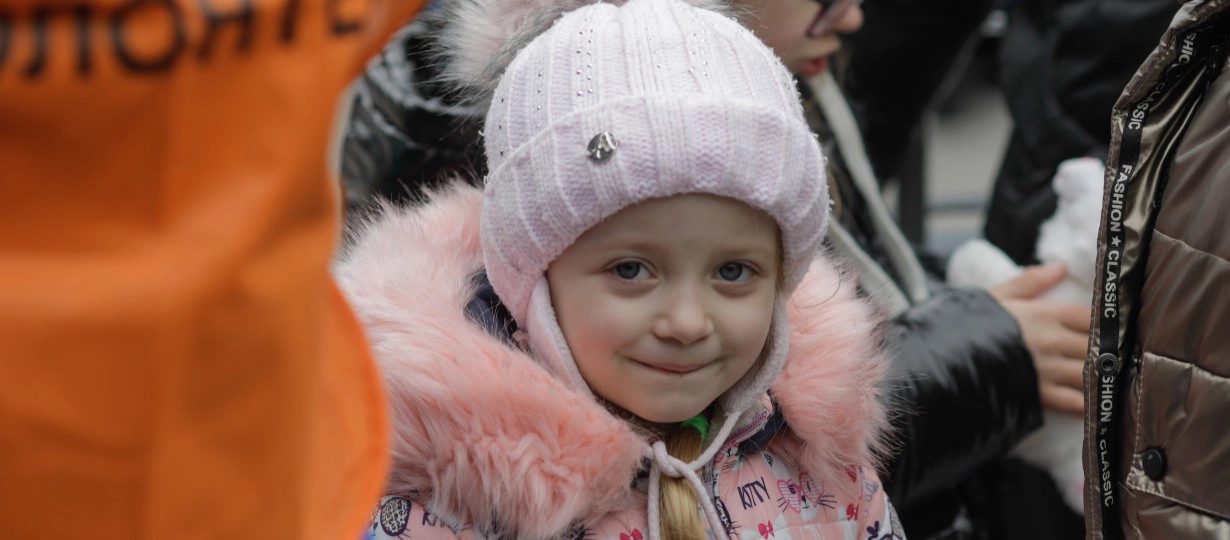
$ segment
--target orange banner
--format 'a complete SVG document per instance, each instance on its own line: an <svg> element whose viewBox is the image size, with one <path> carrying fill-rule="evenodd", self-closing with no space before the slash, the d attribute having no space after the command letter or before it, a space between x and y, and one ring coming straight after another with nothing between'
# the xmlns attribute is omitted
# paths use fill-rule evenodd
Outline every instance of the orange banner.
<svg viewBox="0 0 1230 540"><path fill-rule="evenodd" d="M339 189L326 170L326 147L339 93L394 29L416 12L422 0L0 0L0 537L64 539L271 538L354 540L383 488L386 440L383 396L360 330L329 277L328 264L339 235Z"/></svg>

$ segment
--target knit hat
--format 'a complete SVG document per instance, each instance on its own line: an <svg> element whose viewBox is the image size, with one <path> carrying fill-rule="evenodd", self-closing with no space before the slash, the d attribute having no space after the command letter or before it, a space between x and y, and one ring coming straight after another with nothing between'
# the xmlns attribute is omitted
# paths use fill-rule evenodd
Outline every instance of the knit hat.
<svg viewBox="0 0 1230 540"><path fill-rule="evenodd" d="M739 417L765 392L784 364L789 331L783 304L806 273L824 235L829 209L824 157L805 120L793 78L770 49L736 21L720 13L675 0L630 0L621 5L606 3L567 4L567 0L459 0L450 16L453 26L445 35L454 77L483 91L497 78L483 129L489 165L481 225L485 267L494 289L527 334L533 356L581 392L590 392L576 367L553 312L545 272L549 264L587 230L622 209L650 199L695 193L729 197L759 209L775 219L782 236L784 293L779 295L766 357L718 400L728 420L717 437L723 440Z"/></svg>
<svg viewBox="0 0 1230 540"><path fill-rule="evenodd" d="M482 221L485 264L491 283L518 323L526 329L533 294L547 267L585 231L621 209L649 199L688 193L705 193L737 199L770 214L782 232L786 294L801 281L823 237L829 209L824 157L805 120L793 78L772 52L744 27L723 14L672 0L633 0L621 6L599 2L578 7L557 1L459 0L448 17L454 21L444 40L452 60L449 74L481 92L499 81L490 100L483 134L489 165Z"/></svg>

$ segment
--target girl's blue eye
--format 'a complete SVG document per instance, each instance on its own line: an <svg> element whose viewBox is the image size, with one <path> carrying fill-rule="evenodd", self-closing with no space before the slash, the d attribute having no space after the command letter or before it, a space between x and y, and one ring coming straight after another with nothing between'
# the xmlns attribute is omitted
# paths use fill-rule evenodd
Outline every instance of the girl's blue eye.
<svg viewBox="0 0 1230 540"><path fill-rule="evenodd" d="M743 281L751 277L752 271L746 264L740 263L727 263L718 268L717 275L722 280L735 282L738 281Z"/></svg>
<svg viewBox="0 0 1230 540"><path fill-rule="evenodd" d="M639 277L645 277L641 275L646 272L644 265L638 262L630 261L617 263L611 270L620 278L627 280L633 280Z"/></svg>

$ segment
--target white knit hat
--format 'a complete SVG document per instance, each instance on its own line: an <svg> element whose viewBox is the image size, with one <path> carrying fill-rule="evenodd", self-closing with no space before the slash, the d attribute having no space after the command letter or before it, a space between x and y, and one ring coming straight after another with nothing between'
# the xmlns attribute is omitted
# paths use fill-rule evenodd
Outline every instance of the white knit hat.
<svg viewBox="0 0 1230 540"><path fill-rule="evenodd" d="M588 229L620 210L649 199L688 193L706 193L736 199L770 214L781 230L786 297L807 271L823 237L829 214L828 188L821 150L806 122L793 78L773 52L738 22L718 12L677 0L631 0L621 5L568 0L454 0L443 39L452 79L476 88L489 104L484 132L488 164L481 233L487 276L518 324L529 333L531 349L549 369L588 392L565 345L556 353L551 343L562 342L545 278L546 267ZM740 413L765 391L784 363L786 338L785 315L776 313L770 356L721 399L728 413Z"/></svg>
<svg viewBox="0 0 1230 540"><path fill-rule="evenodd" d="M491 100L484 130L489 168L482 218L482 241L488 277L518 324L529 332L532 347L549 368L584 386L569 352L552 353L547 346L560 338L544 280L545 268L584 232L618 210L649 199L688 193L708 193L736 199L770 214L781 230L786 295L799 284L822 240L830 206L822 153L803 115L794 79L768 47L732 18L676 0L631 0L624 5L592 4L568 12L519 50L500 78ZM774 351L769 365L761 365L722 398L728 412L737 413L751 405L775 377L786 351ZM786 324L774 325L774 341L785 346ZM541 288L539 303L531 303L536 286Z"/></svg>
<svg viewBox="0 0 1230 540"><path fill-rule="evenodd" d="M771 50L738 23L722 15L672 0L632 1L621 7L596 3L568 13L518 53L501 77L488 111L484 133L489 166L482 229L487 268L494 287L518 321L524 321L532 288L549 264L588 229L619 210L645 200L686 193L707 193L736 199L763 210L776 219L783 235L787 289L798 284L823 236L829 203L820 148L805 120L792 77Z"/></svg>
<svg viewBox="0 0 1230 540"><path fill-rule="evenodd" d="M556 0L459 0L446 41L454 57L453 75L479 84L498 75L498 84L490 98L484 133L488 165L481 231L486 270L495 290L530 339L531 351L539 361L582 391L590 391L580 376L555 318L544 274L549 264L587 230L614 213L645 200L689 193L705 193L731 198L763 210L776 220L782 235L784 289L776 307L767 357L719 400L732 423L764 393L784 363L789 331L783 303L806 273L824 235L829 206L823 154L805 120L793 78L770 49L737 22L720 13L674 0L631 0L623 4L595 3L579 7Z"/></svg>
<svg viewBox="0 0 1230 540"><path fill-rule="evenodd" d="M537 341L530 315L532 296L548 265L585 231L619 210L649 199L688 193L704 193L734 198L764 211L776 220L782 233L785 294L791 292L806 272L824 234L829 205L824 160L817 141L807 125L792 76L772 52L748 30L721 13L673 0L632 0L622 5L595 3L576 7L560 1L458 0L449 16L454 24L444 37L453 59L450 72L456 79L482 87L498 75L498 84L490 98L483 136L489 165L481 229L486 268L493 287L517 321ZM573 379L580 379L569 353L567 358L543 358L548 367ZM758 396L727 396L723 402L740 411ZM762 393L781 366L769 366L768 379L744 394ZM550 300L544 284L543 300Z"/></svg>

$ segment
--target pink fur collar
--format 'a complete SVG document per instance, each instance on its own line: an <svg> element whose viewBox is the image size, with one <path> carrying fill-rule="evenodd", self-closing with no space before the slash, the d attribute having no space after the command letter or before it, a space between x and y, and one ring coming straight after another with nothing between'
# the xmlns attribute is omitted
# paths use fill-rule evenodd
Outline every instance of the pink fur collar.
<svg viewBox="0 0 1230 540"><path fill-rule="evenodd" d="M520 537L545 538L559 536L575 522L589 523L628 504L634 472L640 467L644 442L594 400L575 394L521 352L506 345L466 319L463 311L475 291L470 278L482 267L478 232L481 192L471 188L456 188L437 194L429 204L409 209L386 208L383 216L356 232L354 244L335 269L336 277L366 329L388 392L390 405L392 470L387 492L429 497L435 512L465 522L497 522ZM879 386L886 361L876 344L875 320L868 305L854 297L853 279L842 277L827 261L819 258L791 300L792 339L787 364L771 391L799 443L798 458L813 476L838 479L848 464L874 464L882 451L886 422Z"/></svg>

